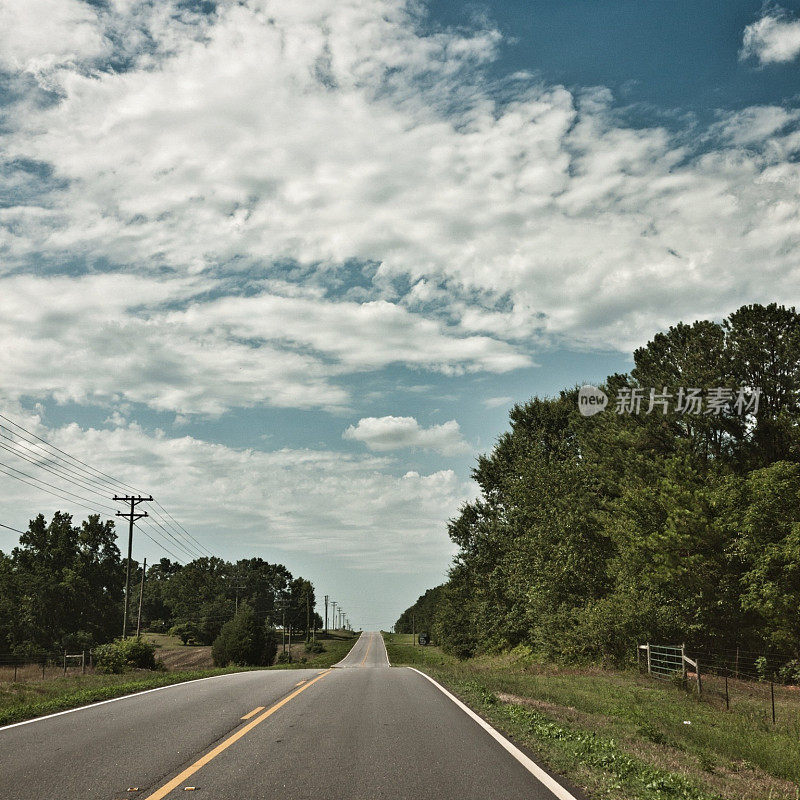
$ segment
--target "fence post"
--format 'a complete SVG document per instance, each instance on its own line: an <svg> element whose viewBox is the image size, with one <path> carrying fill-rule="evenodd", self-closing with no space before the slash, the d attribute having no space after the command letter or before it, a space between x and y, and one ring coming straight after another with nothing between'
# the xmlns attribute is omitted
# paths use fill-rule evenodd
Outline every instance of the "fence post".
<svg viewBox="0 0 800 800"><path fill-rule="evenodd" d="M770 682L771 697L772 719L774 725L776 721L775 710L774 683L774 682L772 679Z"/></svg>
<svg viewBox="0 0 800 800"><path fill-rule="evenodd" d="M44 680L45 674L46 660L46 656L44 656L42 660L42 677Z"/></svg>
<svg viewBox="0 0 800 800"><path fill-rule="evenodd" d="M85 675L86 671L86 652L84 649L82 652L82 674Z"/></svg>
<svg viewBox="0 0 800 800"><path fill-rule="evenodd" d="M648 674L651 674L651 654L650 645L649 641L646 645L647 659L647 670Z"/></svg>
<svg viewBox="0 0 800 800"><path fill-rule="evenodd" d="M16 682L17 680L17 670L18 666L17 665L16 659L15 658L14 665L14 676L13 681Z"/></svg>
<svg viewBox="0 0 800 800"><path fill-rule="evenodd" d="M682 678L685 682L686 676L687 671L686 671L685 648L685 643L682 643L681 648L681 656Z"/></svg>
<svg viewBox="0 0 800 800"><path fill-rule="evenodd" d="M696 660L697 687L698 691L698 697L702 696L702 685L701 674L700 659L699 656Z"/></svg>

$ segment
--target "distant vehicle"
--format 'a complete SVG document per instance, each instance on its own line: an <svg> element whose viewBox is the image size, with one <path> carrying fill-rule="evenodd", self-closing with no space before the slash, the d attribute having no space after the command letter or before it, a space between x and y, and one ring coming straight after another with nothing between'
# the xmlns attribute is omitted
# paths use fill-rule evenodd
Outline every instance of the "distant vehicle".
<svg viewBox="0 0 800 800"><path fill-rule="evenodd" d="M418 636L418 640L419 644L425 646L430 643L430 639L429 634L425 632L421 632Z"/></svg>

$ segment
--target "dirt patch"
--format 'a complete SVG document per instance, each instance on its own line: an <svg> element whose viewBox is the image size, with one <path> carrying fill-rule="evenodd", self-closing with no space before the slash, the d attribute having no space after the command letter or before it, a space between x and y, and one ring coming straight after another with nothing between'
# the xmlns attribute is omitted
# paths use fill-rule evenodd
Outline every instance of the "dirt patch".
<svg viewBox="0 0 800 800"><path fill-rule="evenodd" d="M209 668L213 667L212 648L208 646L181 646L174 648L161 648L156 651L156 658L162 662L169 671L179 671Z"/></svg>

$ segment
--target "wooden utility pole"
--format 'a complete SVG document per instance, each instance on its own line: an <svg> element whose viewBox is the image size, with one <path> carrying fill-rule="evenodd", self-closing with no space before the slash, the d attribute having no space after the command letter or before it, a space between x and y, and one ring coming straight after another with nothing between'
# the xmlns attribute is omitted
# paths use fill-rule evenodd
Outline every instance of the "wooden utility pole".
<svg viewBox="0 0 800 800"><path fill-rule="evenodd" d="M328 629L328 611L329 595L324 595L325 613L325 618L324 633L327 637Z"/></svg>
<svg viewBox="0 0 800 800"><path fill-rule="evenodd" d="M140 594L138 607L137 624L137 631L136 636L138 641L141 634L141 621L143 598L143 593L147 563L145 558L143 562L140 590Z"/></svg>
<svg viewBox="0 0 800 800"><path fill-rule="evenodd" d="M125 502L130 503L130 512L116 512L116 516L122 517L128 519L129 523L129 533L126 575L125 595L124 606L122 639L127 638L130 586L133 533L135 520L148 516L147 512L136 512L135 509L138 504L142 502L149 502L153 500L153 496L120 496L114 495L113 500L119 502Z"/></svg>

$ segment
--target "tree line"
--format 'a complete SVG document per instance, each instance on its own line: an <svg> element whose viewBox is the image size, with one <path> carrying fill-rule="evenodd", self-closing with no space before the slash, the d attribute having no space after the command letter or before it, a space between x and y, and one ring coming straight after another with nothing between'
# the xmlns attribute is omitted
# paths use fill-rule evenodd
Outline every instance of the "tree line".
<svg viewBox="0 0 800 800"><path fill-rule="evenodd" d="M578 387L516 405L510 413L510 428L500 436L491 452L479 458L473 473L481 494L449 522L448 534L459 548L445 584L425 593L395 624L398 632L427 629L445 649L461 657L522 645L555 660L609 659L620 663L633 656L637 642L681 643L710 650L739 648L800 658L800 317L794 309L773 304L744 306L719 323L707 320L675 325L635 351L631 373L610 375L601 388L610 400L607 409L590 417L578 412ZM734 398L744 386L752 396L760 388L757 410L728 403L720 412L688 413L674 405L649 410L648 391L678 395L680 389L698 388L708 407L718 387ZM644 396L640 413L616 413L616 397Z"/></svg>
<svg viewBox="0 0 800 800"><path fill-rule="evenodd" d="M117 546L114 522L94 515L76 525L69 514L56 512L49 523L40 513L20 537L18 546L7 554L0 551L0 653L24 656L64 649L79 651L110 642L121 634L124 596L125 563ZM302 635L322 623L316 611L313 583L301 577L295 578L284 565L268 563L259 557L230 562L214 557L197 559L185 565L166 559L147 567L142 602L142 623L145 630L175 633L186 641L212 645L226 623L234 618L237 608L243 612L241 623L266 629L286 624ZM135 627L143 565L132 562L131 616Z"/></svg>

